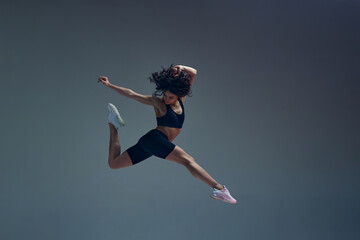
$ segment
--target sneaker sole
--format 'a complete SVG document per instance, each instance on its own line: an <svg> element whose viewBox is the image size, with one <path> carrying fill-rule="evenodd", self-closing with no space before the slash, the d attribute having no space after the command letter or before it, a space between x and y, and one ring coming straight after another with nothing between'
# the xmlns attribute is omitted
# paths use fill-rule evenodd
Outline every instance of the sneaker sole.
<svg viewBox="0 0 360 240"><path fill-rule="evenodd" d="M211 198L222 201L228 203L232 204L236 204L238 202L232 202L226 201L222 199L217 197L211 196Z"/></svg>

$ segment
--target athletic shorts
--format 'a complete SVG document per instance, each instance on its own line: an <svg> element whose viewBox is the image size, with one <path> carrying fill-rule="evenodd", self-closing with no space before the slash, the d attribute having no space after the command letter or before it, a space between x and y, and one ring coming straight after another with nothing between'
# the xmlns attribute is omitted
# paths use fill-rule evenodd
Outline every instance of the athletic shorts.
<svg viewBox="0 0 360 240"><path fill-rule="evenodd" d="M172 152L175 147L175 145L169 141L166 135L157 129L153 129L139 139L139 141L134 146L130 147L127 151L131 159L133 165L134 165L148 158L153 155L164 159Z"/></svg>

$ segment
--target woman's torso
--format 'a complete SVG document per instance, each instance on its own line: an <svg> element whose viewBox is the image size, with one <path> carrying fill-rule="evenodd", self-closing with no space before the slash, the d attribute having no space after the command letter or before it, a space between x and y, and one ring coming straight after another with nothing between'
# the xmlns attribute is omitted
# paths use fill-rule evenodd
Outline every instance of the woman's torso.
<svg viewBox="0 0 360 240"><path fill-rule="evenodd" d="M163 126L157 126L156 129L157 129L165 134L168 138L171 143L177 136L180 133L181 129L182 128L178 128ZM155 107L154 105L155 114L156 112L156 117L161 117L167 114L167 106L161 97L160 99L159 97L159 104ZM177 101L175 107L170 106L170 107L175 113L180 115L181 114L183 113L183 110L181 106L179 101ZM178 99L183 102L183 99L181 98Z"/></svg>

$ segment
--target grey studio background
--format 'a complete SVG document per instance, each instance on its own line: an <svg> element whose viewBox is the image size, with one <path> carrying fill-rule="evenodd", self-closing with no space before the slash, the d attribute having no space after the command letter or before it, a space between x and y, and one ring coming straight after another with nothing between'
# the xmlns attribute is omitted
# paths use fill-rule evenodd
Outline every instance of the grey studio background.
<svg viewBox="0 0 360 240"><path fill-rule="evenodd" d="M238 1L7 1L1 0L1 96L1 175L0 239L13 239L180 239L360 239L359 178L359 68L360 2L354 0ZM109 76L111 82L143 94L152 94L154 87L147 79L151 73L173 63L187 65L198 69L198 74L193 87L193 95L185 104L186 119L182 132L174 142L190 154L216 179L230 189L239 204L231 205L210 199L211 188L191 175L183 166L153 157L133 167L117 170L109 169L107 163L109 136L106 104L111 101L118 107L127 124L119 133L123 151L134 144L142 135L156 126L155 115L152 108L121 96L96 81L99 75Z"/></svg>

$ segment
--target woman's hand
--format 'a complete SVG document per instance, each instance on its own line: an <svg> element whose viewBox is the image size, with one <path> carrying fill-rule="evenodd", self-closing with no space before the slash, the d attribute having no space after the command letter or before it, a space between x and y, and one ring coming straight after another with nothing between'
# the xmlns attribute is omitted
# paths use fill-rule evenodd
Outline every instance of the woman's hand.
<svg viewBox="0 0 360 240"><path fill-rule="evenodd" d="M110 86L110 83L107 77L103 76L99 76L97 83L98 82L102 82L105 86L109 87L107 86Z"/></svg>
<svg viewBox="0 0 360 240"><path fill-rule="evenodd" d="M179 76L180 72L184 69L184 66L180 65L177 65L173 67L174 72L173 75L175 77Z"/></svg>

